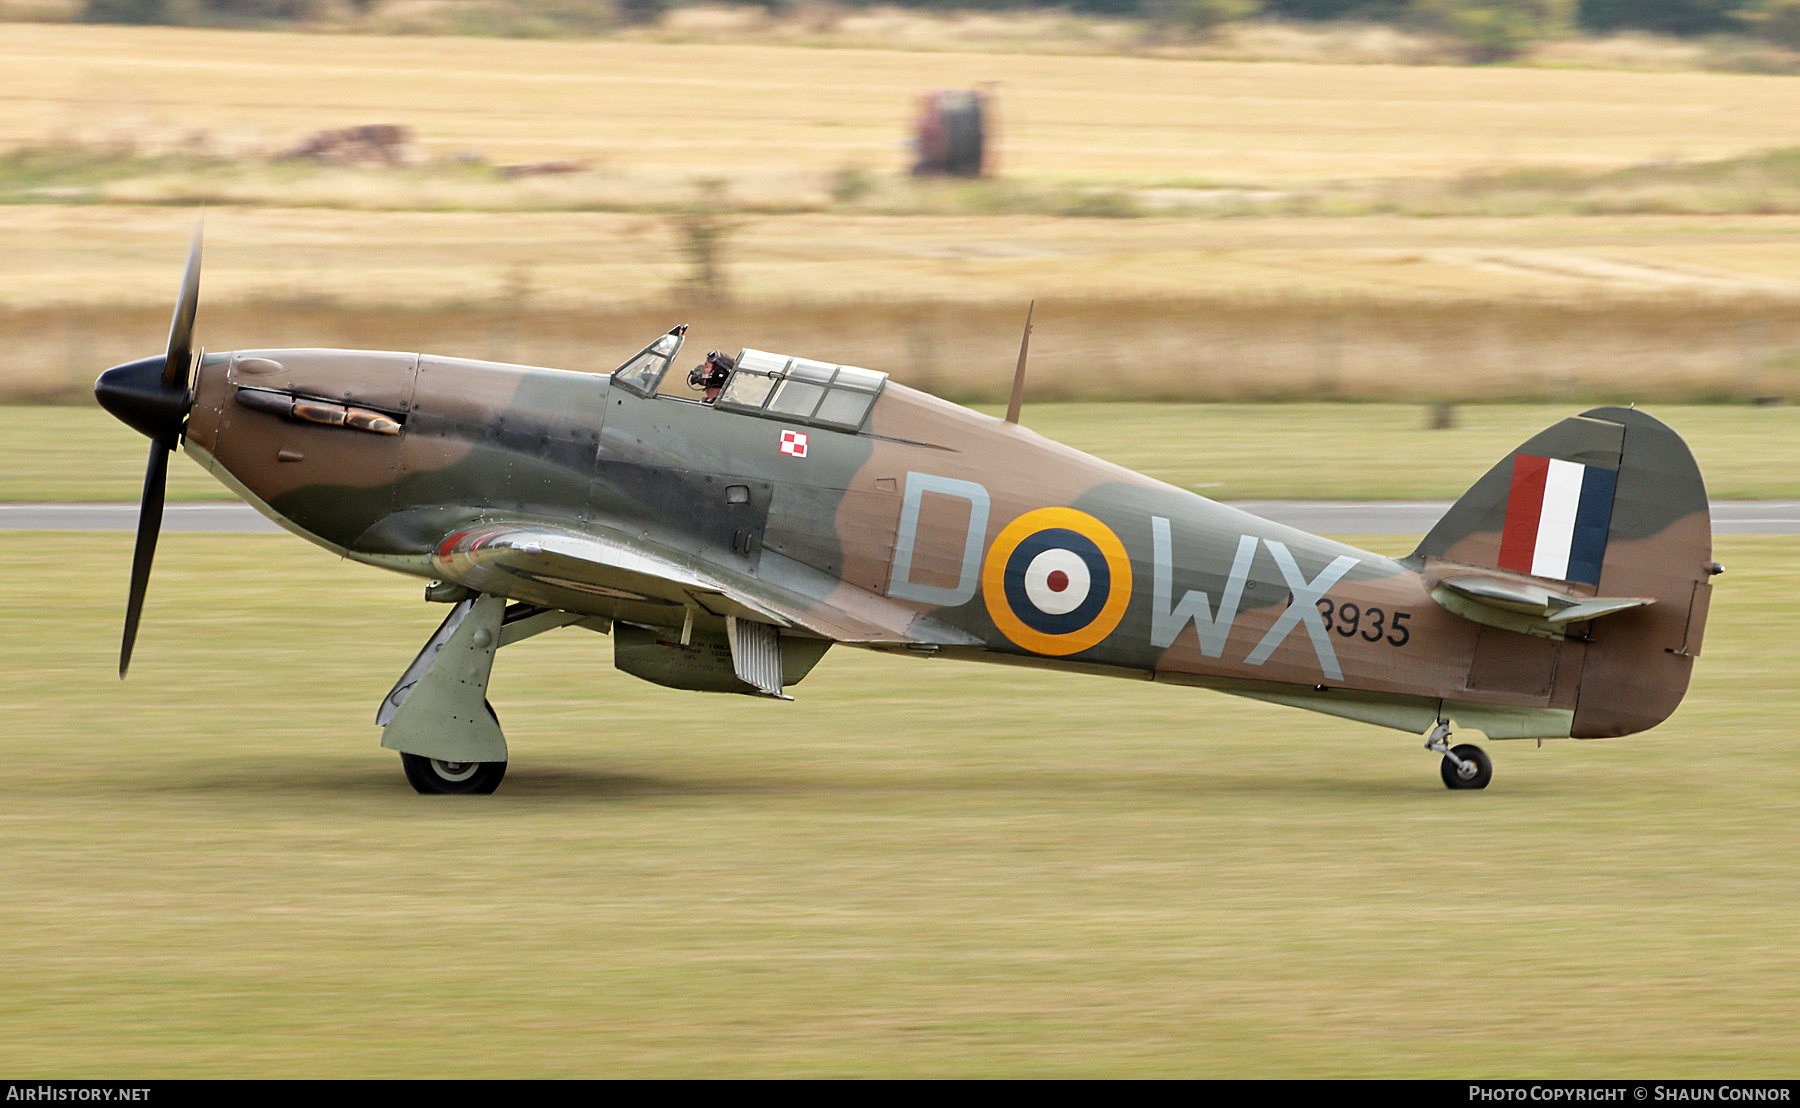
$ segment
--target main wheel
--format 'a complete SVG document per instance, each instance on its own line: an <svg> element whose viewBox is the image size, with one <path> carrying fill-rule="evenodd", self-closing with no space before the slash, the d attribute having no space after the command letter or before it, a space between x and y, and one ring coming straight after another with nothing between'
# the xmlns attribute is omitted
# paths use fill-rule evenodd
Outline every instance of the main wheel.
<svg viewBox="0 0 1800 1108"><path fill-rule="evenodd" d="M492 794L504 778L507 762L452 762L401 752L405 776L418 793L427 795L450 794Z"/></svg>
<svg viewBox="0 0 1800 1108"><path fill-rule="evenodd" d="M1472 744L1462 744L1452 748L1452 753L1466 764L1466 768L1448 756L1443 759L1440 768L1443 781L1448 789L1484 789L1492 778L1492 766L1490 758L1481 748Z"/></svg>
<svg viewBox="0 0 1800 1108"><path fill-rule="evenodd" d="M492 794L505 776L507 762L453 762L402 752L401 756L406 777L418 793L426 795L459 794ZM498 719L492 705L484 700L484 707L497 725Z"/></svg>

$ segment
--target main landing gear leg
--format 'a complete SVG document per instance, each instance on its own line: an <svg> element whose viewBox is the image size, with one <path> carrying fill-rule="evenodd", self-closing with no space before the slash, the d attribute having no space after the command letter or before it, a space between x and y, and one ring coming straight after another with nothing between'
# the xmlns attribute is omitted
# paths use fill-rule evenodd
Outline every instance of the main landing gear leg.
<svg viewBox="0 0 1800 1108"><path fill-rule="evenodd" d="M458 602L381 705L376 722L384 727L382 745L400 752L407 779L421 794L492 794L506 773L507 749L502 730L485 696L495 653L500 645L506 603L502 597L484 594Z"/></svg>
<svg viewBox="0 0 1800 1108"><path fill-rule="evenodd" d="M1461 744L1452 748L1447 744L1450 733L1449 721L1440 719L1427 737L1425 748L1443 755L1440 769L1443 782L1449 789L1485 789L1491 780L1492 768L1490 757L1479 747L1472 744Z"/></svg>

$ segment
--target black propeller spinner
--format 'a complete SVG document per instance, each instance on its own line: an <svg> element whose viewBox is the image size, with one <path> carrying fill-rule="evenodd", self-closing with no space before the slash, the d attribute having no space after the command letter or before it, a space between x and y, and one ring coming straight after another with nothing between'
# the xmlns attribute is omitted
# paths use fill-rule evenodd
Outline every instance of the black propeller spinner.
<svg viewBox="0 0 1800 1108"><path fill-rule="evenodd" d="M111 414L152 440L144 483L120 657L120 677L125 677L131 658L163 514L168 460L180 439L192 404L188 377L193 356L192 331L196 312L202 241L200 226L196 226L190 243L184 275L172 319L166 353L116 366L101 373L94 386L98 402Z"/></svg>

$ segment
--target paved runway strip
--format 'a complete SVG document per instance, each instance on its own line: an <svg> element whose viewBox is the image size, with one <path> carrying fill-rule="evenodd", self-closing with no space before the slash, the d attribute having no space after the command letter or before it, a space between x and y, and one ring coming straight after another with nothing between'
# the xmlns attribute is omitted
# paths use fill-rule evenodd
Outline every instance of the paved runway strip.
<svg viewBox="0 0 1800 1108"><path fill-rule="evenodd" d="M138 505L134 503L0 503L0 530L56 530L79 531L112 530L134 531L137 525ZM162 530L172 532L224 532L231 533L276 532L282 530L246 503L217 501L166 503Z"/></svg>
<svg viewBox="0 0 1800 1108"><path fill-rule="evenodd" d="M1318 534L1424 534L1451 505L1448 501L1283 501L1230 501L1235 506L1269 519ZM137 517L136 503L27 503L0 505L0 530L135 530ZM281 529L246 504L220 501L172 503L166 505L163 530L177 532L274 532ZM1800 534L1800 500L1723 501L1712 504L1715 534Z"/></svg>

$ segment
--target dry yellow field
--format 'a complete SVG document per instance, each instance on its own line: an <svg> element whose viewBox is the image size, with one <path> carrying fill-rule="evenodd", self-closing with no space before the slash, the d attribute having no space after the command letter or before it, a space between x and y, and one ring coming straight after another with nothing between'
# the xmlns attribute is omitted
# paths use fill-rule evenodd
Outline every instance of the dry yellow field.
<svg viewBox="0 0 1800 1108"><path fill-rule="evenodd" d="M1020 215L968 217L802 214L742 216L726 254L728 281L739 299L758 302L855 302L862 299L1018 304L1034 297L1117 300L1169 297L1347 298L1407 302L1527 302L1800 300L1800 216L1282 219L1078 219ZM654 215L598 212L415 212L229 207L206 212L205 303L256 300L366 301L398 307L485 303L508 298L522 278L535 305L592 310L664 302L687 271L671 223ZM169 298L196 213L190 208L96 205L0 205L0 306L91 304L162 305Z"/></svg>
<svg viewBox="0 0 1800 1108"><path fill-rule="evenodd" d="M1038 397L1231 400L1306 397L1698 400L1800 393L1800 216L1693 218L1103 220L806 214L748 217L727 257L732 306L697 308L677 293L686 270L671 225L655 216L608 213L447 213L228 208L209 212L199 339L213 349L301 345L414 349L574 368L611 367L652 334L689 319L698 343L799 351L892 371L905 381L962 398L1004 397L1026 301L1040 300L1032 383ZM0 394L13 399L74 398L101 369L160 343L192 210L97 206L0 206Z"/></svg>
<svg viewBox="0 0 1800 1108"><path fill-rule="evenodd" d="M1041 396L1095 398L1713 399L1792 395L1800 362L1800 215L1409 217L1087 218L785 210L822 203L836 173L857 166L897 189L913 95L928 87L999 81L1003 178L972 193L941 185L946 211L1007 210L1007 189L1162 188L1189 195L1241 183L1255 192L1377 178L1433 181L1470 170L1542 165L1605 168L1664 158L1718 158L1800 142L1790 111L1800 78L1720 74L1336 65L606 42L347 36L10 24L0 26L0 146L64 137L95 143L123 134L156 148L199 133L216 151L273 151L313 128L379 121L410 125L432 157L472 149L491 159L587 158L594 172L514 182L345 170L286 177L276 168L213 181L200 335L212 348L295 344L417 348L581 367L680 319L693 320L709 345L784 347L879 367L956 397L989 398L1003 391L1024 303L1044 301L1033 382ZM0 204L0 397L73 398L99 368L155 344L193 208L153 203ZM683 238L666 215L526 208L683 203L702 176L726 179L732 200L772 210L736 216L723 255L731 307L704 311L682 302ZM196 194L185 177L120 185L143 202ZM930 210L931 188L906 202Z"/></svg>
<svg viewBox="0 0 1800 1108"><path fill-rule="evenodd" d="M1336 178L1434 176L1501 164L1612 166L1661 158L1712 158L1800 142L1800 126L1790 109L1800 78L1742 74L1238 63L1119 57L1071 57L609 42L308 35L175 29L9 24L0 30L0 146L71 132L98 138L122 129L170 138L201 128L228 145L276 147L317 128L386 121L415 127L430 153L477 150L498 161L590 157L626 173L772 178L860 163L884 172L901 169L913 99L923 88L999 83L1005 171L1082 179L1294 182Z"/></svg>

